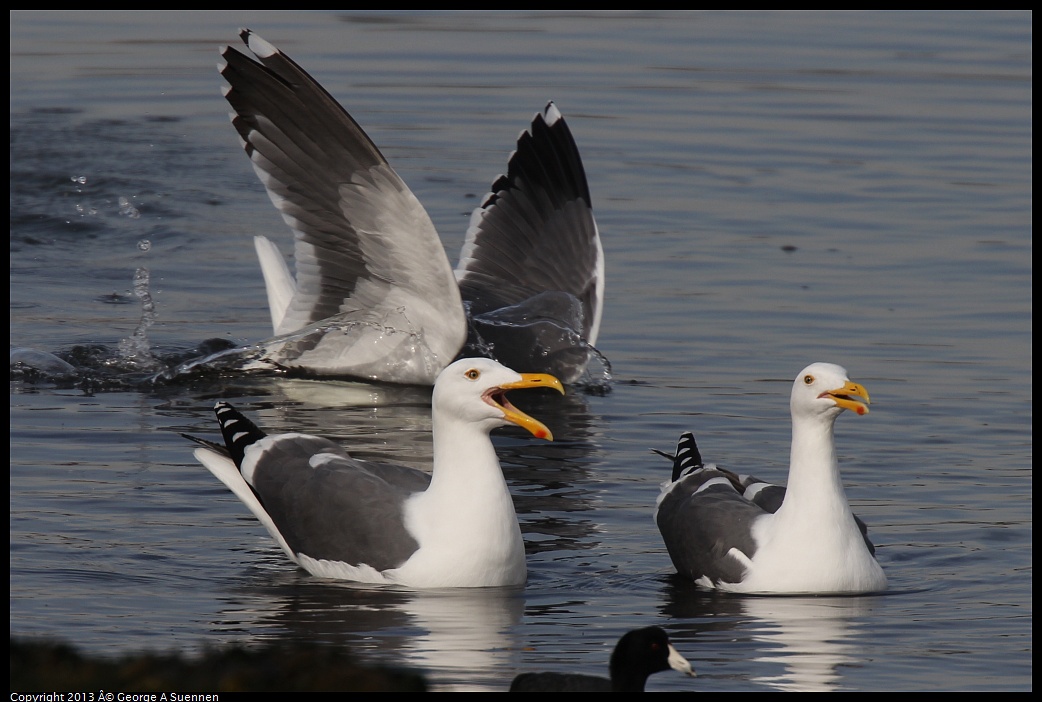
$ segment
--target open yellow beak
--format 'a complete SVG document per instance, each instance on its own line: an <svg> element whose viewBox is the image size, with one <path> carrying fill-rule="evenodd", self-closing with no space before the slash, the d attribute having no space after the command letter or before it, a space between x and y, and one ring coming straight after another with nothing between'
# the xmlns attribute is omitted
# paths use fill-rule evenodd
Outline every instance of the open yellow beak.
<svg viewBox="0 0 1042 702"><path fill-rule="evenodd" d="M504 384L485 393L485 400L501 408L506 420L524 428L536 437L552 441L553 437L552 433L544 424L532 417L522 412L511 404L505 395L507 391L517 389L544 387L555 389L562 394L566 394L563 385L557 378L549 374L535 373L523 373L520 381Z"/></svg>
<svg viewBox="0 0 1042 702"><path fill-rule="evenodd" d="M831 398L839 407L853 411L859 415L863 415L869 412L870 397L866 389L860 384L848 381L844 386L835 390L827 391L820 396L826 396Z"/></svg>

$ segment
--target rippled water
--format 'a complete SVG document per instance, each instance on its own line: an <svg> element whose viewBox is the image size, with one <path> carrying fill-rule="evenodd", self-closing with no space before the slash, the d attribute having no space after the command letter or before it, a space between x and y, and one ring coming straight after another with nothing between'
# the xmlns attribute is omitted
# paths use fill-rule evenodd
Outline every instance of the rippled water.
<svg viewBox="0 0 1042 702"><path fill-rule="evenodd" d="M227 642L303 640L346 644L374 660L419 667L441 688L502 690L517 671L571 667L603 672L613 642L628 628L660 623L700 672L695 681L663 672L648 687L659 690L1031 688L1031 310L1032 18L1028 13L496 13L13 13L11 17L11 343L95 367L91 381L11 376L11 634L65 638L89 651L186 650ZM360 455L423 465L429 458L429 394L423 390L270 378L205 378L163 388L137 384L147 373L125 364L129 348L165 357L190 353L207 338L240 344L268 336L269 318L250 234L290 240L236 143L214 65L239 26L249 26L293 56L351 111L429 210L455 262L470 210L505 163L517 134L549 98L565 113L584 157L609 266L606 308L599 346L614 365L612 392L517 400L559 437L548 445L507 430L495 436L530 551L527 587L475 592L410 592L323 581L295 569L231 494L197 463L179 432L213 435L212 400L229 397L269 431L302 430L338 438ZM748 598L706 594L676 580L650 513L669 466L647 449L672 447L681 431L693 429L708 460L783 481L788 452L787 388L798 370L815 359L840 363L873 394L872 414L840 418L836 437L849 497L871 529L892 588L883 596L844 598ZM143 306L132 285L145 269L156 319L136 346Z"/></svg>

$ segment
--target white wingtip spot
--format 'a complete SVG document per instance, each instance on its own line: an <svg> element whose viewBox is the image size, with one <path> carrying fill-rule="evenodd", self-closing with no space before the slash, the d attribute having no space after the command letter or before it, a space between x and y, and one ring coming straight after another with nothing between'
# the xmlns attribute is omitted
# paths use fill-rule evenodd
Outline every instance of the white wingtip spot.
<svg viewBox="0 0 1042 702"><path fill-rule="evenodd" d="M544 119L549 126L551 126L558 121L562 119L562 115L553 102L551 101L547 106Z"/></svg>
<svg viewBox="0 0 1042 702"><path fill-rule="evenodd" d="M255 33L249 32L247 46L252 52L260 58L266 58L278 53L278 49Z"/></svg>

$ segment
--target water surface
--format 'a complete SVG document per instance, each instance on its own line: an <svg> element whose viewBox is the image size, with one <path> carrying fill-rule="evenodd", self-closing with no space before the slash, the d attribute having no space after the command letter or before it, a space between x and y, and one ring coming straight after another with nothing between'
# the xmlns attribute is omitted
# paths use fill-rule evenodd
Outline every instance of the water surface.
<svg viewBox="0 0 1042 702"><path fill-rule="evenodd" d="M136 271L146 269L157 316L147 346L158 355L187 352L210 337L243 344L271 334L264 292L250 236L290 239L239 147L218 88L217 49L247 25L290 54L348 108L425 205L455 263L470 211L503 167L517 135L550 98L563 110L583 154L606 253L609 285L599 347L613 363L612 392L517 400L559 438L550 445L506 429L495 436L529 550L529 583L522 589L415 593L325 581L295 569L234 497L194 460L180 432L212 436L214 398L229 398L268 431L301 430L333 437L360 455L423 465L430 457L429 391L288 379L223 377L164 387L139 386L125 364L91 382L11 381L11 634L63 638L93 653L187 650L228 642L303 640L347 645L373 660L417 667L441 688L504 690L514 673L538 669L603 671L613 642L627 629L658 623L697 667L697 680L663 672L648 685L655 690L1031 689L1031 293L1032 37L1030 13L11 13L11 344L70 357L73 350L119 361L118 345L139 327L142 305L131 289ZM840 417L836 438L848 496L872 532L891 590L883 596L843 598L751 598L707 594L676 580L650 513L670 466L647 449L671 449L682 430L693 430L707 460L783 482L788 459L788 388L799 369L817 359L841 364L873 394L872 414Z"/></svg>

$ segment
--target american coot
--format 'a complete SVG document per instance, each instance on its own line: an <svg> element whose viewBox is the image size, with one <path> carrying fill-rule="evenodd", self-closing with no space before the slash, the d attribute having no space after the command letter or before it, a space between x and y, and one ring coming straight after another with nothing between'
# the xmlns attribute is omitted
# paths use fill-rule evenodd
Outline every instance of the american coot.
<svg viewBox="0 0 1042 702"><path fill-rule="evenodd" d="M194 456L243 501L295 563L315 575L374 583L394 583L415 587L461 587L519 585L526 581L525 552L516 514L488 432L509 423L517 424L538 437L553 440L549 428L515 408L504 396L511 389L547 387L563 392L561 382L547 374L519 374L490 359L460 359L442 372L433 389L432 410L434 463L431 475L409 467L353 459L340 445L323 438L295 433L267 436L229 404L219 402L215 408L226 446L202 441Z"/></svg>
<svg viewBox="0 0 1042 702"><path fill-rule="evenodd" d="M682 435L675 457L672 480L665 483L658 501L655 518L677 572L706 587L737 592L776 594L862 593L886 590L886 576L874 557L874 547L867 537L867 527L851 513L839 474L833 435L834 422L845 408L859 415L868 413L869 396L864 387L849 380L845 369L834 364L812 363L796 377L791 393L792 439L788 488L775 487L750 476L741 476L702 462L691 433Z"/></svg>
<svg viewBox="0 0 1042 702"><path fill-rule="evenodd" d="M510 687L510 692L577 691L610 692L614 691L643 692L647 679L651 674L672 668L692 677L696 675L690 664L672 645L665 631L659 627L653 626L628 632L620 639L611 656L610 663L610 678L581 674L549 672L523 673L515 677Z"/></svg>

